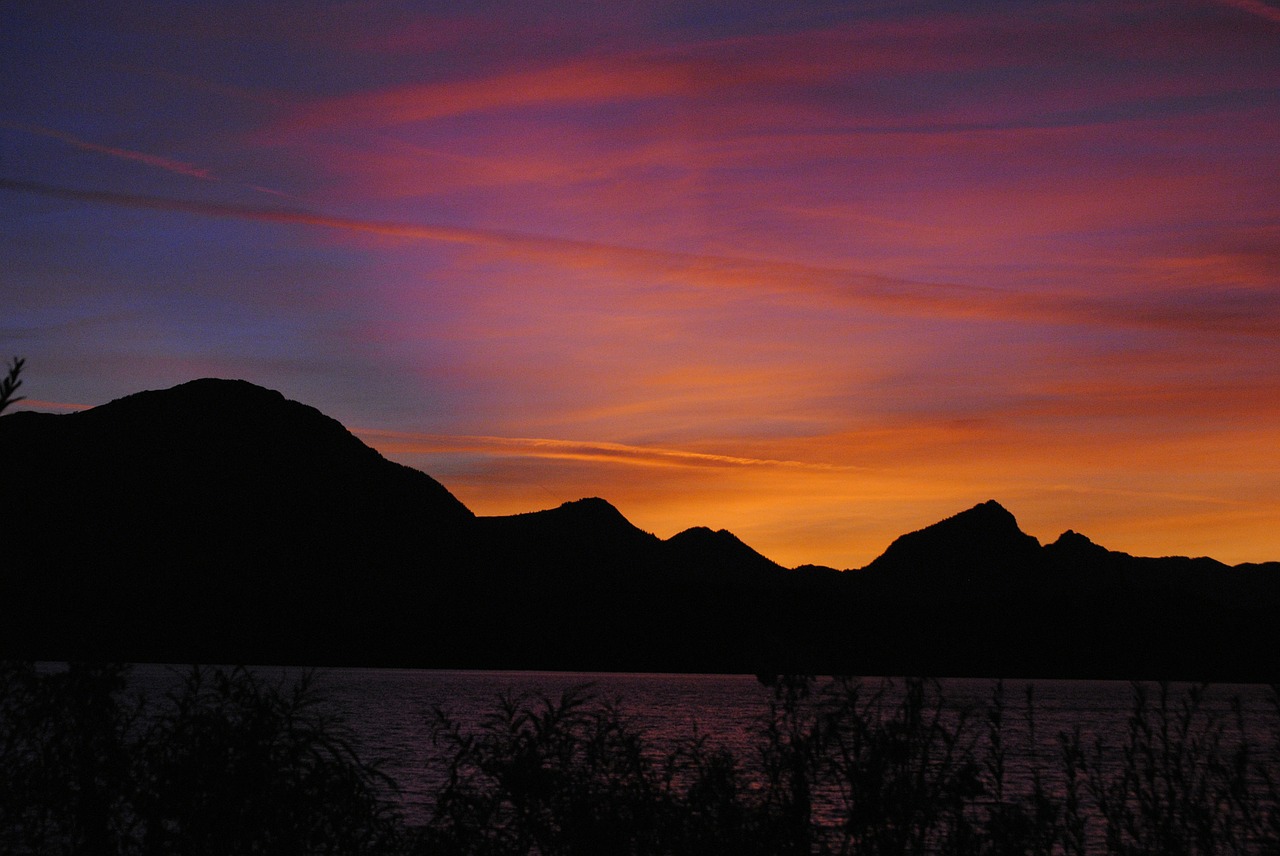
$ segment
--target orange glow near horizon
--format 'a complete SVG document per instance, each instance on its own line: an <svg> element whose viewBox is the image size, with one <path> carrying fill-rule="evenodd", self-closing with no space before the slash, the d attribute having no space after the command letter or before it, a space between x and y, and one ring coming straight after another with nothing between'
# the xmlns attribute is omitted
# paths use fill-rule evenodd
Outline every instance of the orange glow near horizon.
<svg viewBox="0 0 1280 856"><path fill-rule="evenodd" d="M1269 524L1279 513L1280 466L1260 472L1256 462L1280 439L1276 430L1214 437L1210 455L1199 435L1154 446L1144 437L1118 445L1113 437L993 434L991 426L919 424L846 436L732 445L766 457L743 457L680 449L531 438L420 435L361 429L356 433L388 457L434 471L455 494L479 514L515 514L597 494L600 484L611 487L607 498L639 527L665 538L696 524L728 529L786 567L812 562L841 568L862 567L882 552L891 539L994 497L1015 513L1025 530L1047 543L1071 528L1107 547L1140 555L1210 555L1230 563L1265 560L1275 535ZM451 480L439 467L451 459L471 459L482 477ZM1163 514L1185 523L1181 536L1155 525ZM1264 484L1243 489L1241 483L1261 476ZM1201 491L1184 490L1193 481Z"/></svg>

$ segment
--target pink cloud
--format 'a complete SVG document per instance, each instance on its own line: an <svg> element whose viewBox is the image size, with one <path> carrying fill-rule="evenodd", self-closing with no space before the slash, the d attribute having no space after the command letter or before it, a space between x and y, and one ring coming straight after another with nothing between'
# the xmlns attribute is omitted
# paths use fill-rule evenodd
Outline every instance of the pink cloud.
<svg viewBox="0 0 1280 856"><path fill-rule="evenodd" d="M747 289L779 299L790 297L818 298L837 304L858 304L891 314L1037 322L1074 325L1208 331L1274 337L1280 304L1266 291L1243 296L1243 301L1213 302L1214 293L1187 291L1131 296L1013 292L995 288L879 276L846 269L764 259L658 250L505 231L336 217L291 209L263 208L100 191L82 191L0 179L0 188L94 203L323 228L386 237L461 245L496 252L509 259L570 270L608 271L616 275L642 276L673 284L726 293Z"/></svg>
<svg viewBox="0 0 1280 856"><path fill-rule="evenodd" d="M896 128L1035 121L1077 110L1141 104L1151 99L1217 93L1250 84L1238 69L1205 61L1184 72L1156 65L1152 61L1185 59L1189 52L1267 50L1257 36L1218 16L1155 15L1122 20L1086 8L1062 7L1054 15L960 14L878 21L872 19L795 32L761 34L635 48L624 52L557 55L539 65L514 68L468 69L461 78L409 83L316 100L281 125L276 132L291 135L322 128L386 128L472 114L557 105L603 105L651 99L690 100L702 110L710 100L744 106L776 101L799 109L829 111L833 119L855 106L854 122ZM954 93L942 103L912 103L884 82L894 79L928 81L928 90ZM991 98L999 77L970 89L949 79L958 73L1033 71L1026 80L1013 76L998 98ZM1111 63L1129 63L1140 56L1154 71L1139 75L1117 74ZM406 37L403 32L381 34L392 49Z"/></svg>
<svg viewBox="0 0 1280 856"><path fill-rule="evenodd" d="M32 410L41 411L50 410L62 412L76 412L91 409L92 405L74 403L58 402L29 398L25 398L13 409L18 410Z"/></svg>

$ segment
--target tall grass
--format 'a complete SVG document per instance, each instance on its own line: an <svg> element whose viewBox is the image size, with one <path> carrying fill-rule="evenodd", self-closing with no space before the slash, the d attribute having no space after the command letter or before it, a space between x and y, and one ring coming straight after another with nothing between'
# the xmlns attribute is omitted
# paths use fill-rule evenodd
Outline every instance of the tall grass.
<svg viewBox="0 0 1280 856"><path fill-rule="evenodd" d="M1185 853L1194 854L1277 852L1280 841L1275 835L1276 791L1273 781L1274 757L1267 757L1247 740L1239 700L1232 704L1233 718L1209 713L1204 706L1205 686L1192 687L1175 698L1166 684L1159 685L1153 695L1148 686L1134 684L1126 741L1117 748L1095 743L1092 763L1084 762L1085 752L1077 747L1072 753L1073 761L1081 766L1101 822L1108 852L1127 854ZM1118 770L1110 769L1106 761L1118 751L1120 760Z"/></svg>
<svg viewBox="0 0 1280 856"><path fill-rule="evenodd" d="M1033 690L1012 704L998 681L985 702L960 707L931 680L867 681L777 675L750 749L736 755L696 731L677 744L657 746L619 703L578 687L557 697L503 696L474 727L438 710L428 714L441 780L433 813L423 825L408 827L394 807L394 785L362 759L348 731L306 677L291 685L269 683L242 669L191 669L177 689L160 700L130 697L125 666L78 666L48 675L25 663L0 665L0 852L20 854L278 853L523 854L530 856L872 854L1280 854L1280 781L1274 752L1280 745L1280 698L1273 698L1270 741L1257 739L1242 707L1208 705L1205 688L1134 684L1127 726L1111 744L1079 727L1042 742Z"/></svg>
<svg viewBox="0 0 1280 856"><path fill-rule="evenodd" d="M577 690L558 700L506 698L478 731L467 732L443 712L435 712L437 747L451 777L419 842L420 852L551 854L605 853L864 854L1280 854L1280 786L1275 753L1280 744L1280 701L1275 702L1272 741L1251 740L1238 700L1225 714L1205 705L1205 687L1132 684L1131 709L1123 739L1113 745L1098 737L1087 746L1079 728L1056 735L1056 749L1044 752L1037 733L1035 690L1029 686L1019 712L1012 709L998 681L987 704L964 708L948 701L937 682L913 679L900 682L778 676L772 701L760 718L755 749L739 758L696 735L674 749L656 753L617 708ZM1011 755L1022 765L1016 787L1009 772Z"/></svg>
<svg viewBox="0 0 1280 856"><path fill-rule="evenodd" d="M226 856L237 854L339 854L400 852L403 831L377 770L358 757L344 725L332 716L306 676L289 686L268 683L244 669L191 669L178 689L158 701L129 697L126 666L73 664L63 672L43 673L29 663L0 663L0 854L178 854Z"/></svg>

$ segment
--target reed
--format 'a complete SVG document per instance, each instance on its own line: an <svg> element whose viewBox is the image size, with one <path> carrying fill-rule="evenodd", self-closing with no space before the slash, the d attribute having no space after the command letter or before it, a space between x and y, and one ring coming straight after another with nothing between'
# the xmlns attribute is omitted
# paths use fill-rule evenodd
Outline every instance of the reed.
<svg viewBox="0 0 1280 856"><path fill-rule="evenodd" d="M621 704L580 686L556 698L504 696L472 727L440 710L430 712L431 734L444 782L425 825L408 827L394 807L395 785L361 755L349 731L306 674L293 683L269 683L248 670L191 667L178 689L157 700L130 696L125 666L79 665L48 674L27 663L0 663L0 852L19 854L304 853L530 856L865 854L1273 854L1280 853L1280 785L1274 748L1280 745L1280 698L1273 691L1272 742L1253 740L1239 703L1226 711L1206 705L1206 687L1134 684L1126 730L1115 744L1086 740L1078 728L1040 746L1034 692L1029 689L1016 712L997 681L987 702L967 708L952 703L937 682L776 676L772 701L761 711L754 749L737 756L696 731L674 746L655 746ZM1012 785L1010 758L1033 765Z"/></svg>
<svg viewBox="0 0 1280 856"><path fill-rule="evenodd" d="M1132 707L1123 743L1084 745L1079 729L1057 735L1057 752L1038 751L1034 688L1028 688L1023 704L1022 757L1032 759L1023 790L1010 788L1007 772L1009 708L1001 681L994 684L991 701L973 710L949 703L936 681L869 682L840 678L819 682L806 676L778 676L750 757L737 758L698 736L662 757L646 750L645 737L626 722L616 703L605 704L581 692L559 702L505 699L478 735L469 734L440 711L435 716L451 784L424 833L422 852L552 854L598 853L879 854L1131 854L1279 853L1276 759L1249 741L1238 702L1231 717L1213 713L1204 705L1205 687L1176 692L1167 685L1132 684ZM585 751L607 733L626 762L621 768ZM594 819L613 817L605 850ZM530 781L544 784L531 812ZM548 746L578 747L548 754Z"/></svg>
<svg viewBox="0 0 1280 856"><path fill-rule="evenodd" d="M357 755L346 728L329 710L307 675L288 685L269 684L245 669L189 669L180 688L163 699L138 699L126 693L128 667L116 664L72 664L64 671L42 674L31 663L2 663L0 675L0 852L11 854L86 854L90 856L172 854L377 854L402 852L403 827L385 795L388 781Z"/></svg>

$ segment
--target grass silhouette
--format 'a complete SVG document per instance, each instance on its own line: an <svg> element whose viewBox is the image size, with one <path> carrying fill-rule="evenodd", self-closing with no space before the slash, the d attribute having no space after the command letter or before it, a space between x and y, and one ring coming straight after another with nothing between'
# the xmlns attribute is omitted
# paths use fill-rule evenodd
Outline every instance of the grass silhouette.
<svg viewBox="0 0 1280 856"><path fill-rule="evenodd" d="M1035 741L1036 698L1029 688L1023 706L1024 729L1009 730L1014 712L997 681L987 702L964 709L950 702L937 682L776 676L751 749L737 756L695 732L676 745L656 746L619 703L579 686L555 698L502 695L472 728L441 710L426 712L442 778L432 814L423 825L408 826L394 806L394 783L362 758L345 723L331 712L310 676L274 684L245 669L191 667L178 688L158 700L128 694L128 666L74 664L62 671L37 670L31 663L2 663L0 678L0 851L15 854L303 853L576 856L580 854L759 854L1272 854L1280 852L1280 792L1274 751L1280 743L1280 699L1273 698L1271 743L1250 738L1239 703L1224 713L1205 704L1205 688L1134 684L1127 727L1119 743L1086 742L1079 730L1057 735L1056 753L1031 755L1033 767L1015 788L1010 776L1011 739Z"/></svg>
<svg viewBox="0 0 1280 856"><path fill-rule="evenodd" d="M0 663L0 849L13 854L306 854L400 853L401 828L395 811L383 795L386 783L375 768L359 760L345 726L328 712L307 676L289 686L269 684L247 670L190 668L180 688L159 701L128 697L128 666L72 664L63 672L43 673L29 663Z"/></svg>
<svg viewBox="0 0 1280 856"><path fill-rule="evenodd" d="M23 400L24 396L14 396L15 391L23 384L20 375L25 363L25 359L14 357L11 362L4 378L0 380L0 414L9 406L18 401Z"/></svg>

